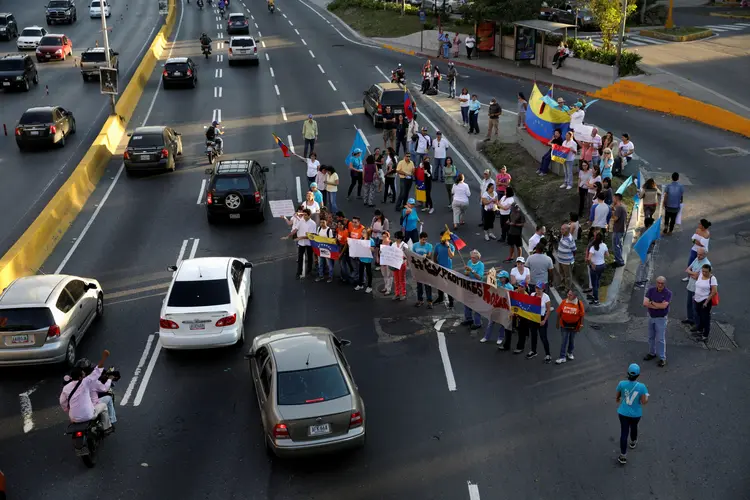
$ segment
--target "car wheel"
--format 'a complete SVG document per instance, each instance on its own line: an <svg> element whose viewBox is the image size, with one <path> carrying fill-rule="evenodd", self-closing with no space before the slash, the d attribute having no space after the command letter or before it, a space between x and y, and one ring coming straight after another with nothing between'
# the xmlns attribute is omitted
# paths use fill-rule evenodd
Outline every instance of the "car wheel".
<svg viewBox="0 0 750 500"><path fill-rule="evenodd" d="M17 144L17 145L19 149L19 151L23 152L25 151L25 147L22 144L18 143Z"/></svg>
<svg viewBox="0 0 750 500"><path fill-rule="evenodd" d="M264 429L264 434L265 450L267 454L270 459L275 459L276 457L275 453L274 453L273 449L268 440L268 438L265 434L265 430Z"/></svg>
<svg viewBox="0 0 750 500"><path fill-rule="evenodd" d="M243 198L241 194L237 192L229 192L225 197L224 202L225 206L231 211L237 211L242 207L243 203Z"/></svg>
<svg viewBox="0 0 750 500"><path fill-rule="evenodd" d="M256 216L256 221L259 223L261 223L265 221L265 217L264 210L261 210Z"/></svg>
<svg viewBox="0 0 750 500"><path fill-rule="evenodd" d="M228 65L230 66L234 66L234 61L232 60L228 60Z"/></svg>
<svg viewBox="0 0 750 500"><path fill-rule="evenodd" d="M34 74L33 83L36 85L38 85L39 81L38 73L36 73Z"/></svg>
<svg viewBox="0 0 750 500"><path fill-rule="evenodd" d="M375 113L373 113L372 118L373 127L377 128L377 118Z"/></svg>
<svg viewBox="0 0 750 500"><path fill-rule="evenodd" d="M134 176L134 172L130 169L126 167L125 170L126 176L128 177L132 177Z"/></svg>
<svg viewBox="0 0 750 500"><path fill-rule="evenodd" d="M48 19L47 18L46 23L49 27L50 26L52 25L51 21Z"/></svg>
<svg viewBox="0 0 750 500"><path fill-rule="evenodd" d="M76 123L74 119L73 119L71 123L71 129L70 133L71 135L76 133L77 129Z"/></svg>
<svg viewBox="0 0 750 500"><path fill-rule="evenodd" d="M76 359L76 349L75 340L71 339L66 347L66 351L64 363L67 368L71 368L75 365Z"/></svg>
<svg viewBox="0 0 750 500"><path fill-rule="evenodd" d="M104 313L104 298L102 293L100 292L97 297L96 310L96 320L100 320L103 317Z"/></svg>
<svg viewBox="0 0 750 500"><path fill-rule="evenodd" d="M243 326L239 337L237 341L234 345L236 347L240 347L244 344L245 338L244 326ZM243 321L244 323L244 319L243 317Z"/></svg>
<svg viewBox="0 0 750 500"><path fill-rule="evenodd" d="M364 113L365 115L369 115L365 101L363 99L363 107Z"/></svg>
<svg viewBox="0 0 750 500"><path fill-rule="evenodd" d="M28 79L24 79L24 81L23 90L27 92L30 90L30 83Z"/></svg>

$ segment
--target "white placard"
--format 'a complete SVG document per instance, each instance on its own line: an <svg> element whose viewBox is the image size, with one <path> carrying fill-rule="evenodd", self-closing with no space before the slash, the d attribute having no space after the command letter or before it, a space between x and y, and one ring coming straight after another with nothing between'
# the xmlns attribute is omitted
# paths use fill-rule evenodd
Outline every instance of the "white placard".
<svg viewBox="0 0 750 500"><path fill-rule="evenodd" d="M372 258L371 239L360 240L349 238L348 237L349 256L353 258Z"/></svg>
<svg viewBox="0 0 750 500"><path fill-rule="evenodd" d="M403 264L404 253L399 247L382 245L380 247L380 265L382 266L386 265L394 269L400 269Z"/></svg>
<svg viewBox="0 0 750 500"><path fill-rule="evenodd" d="M270 200L269 203L270 207L273 217L280 217L285 216L289 217L293 216L296 212L295 206L292 200L289 199L285 200Z"/></svg>
<svg viewBox="0 0 750 500"><path fill-rule="evenodd" d="M578 124L574 129L574 137L576 141L581 142L592 142L592 133L593 127L588 125Z"/></svg>

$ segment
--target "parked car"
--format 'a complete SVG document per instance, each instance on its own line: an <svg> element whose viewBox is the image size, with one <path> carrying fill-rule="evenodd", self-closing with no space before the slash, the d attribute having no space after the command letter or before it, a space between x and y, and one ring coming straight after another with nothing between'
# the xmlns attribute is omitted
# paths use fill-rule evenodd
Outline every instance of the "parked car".
<svg viewBox="0 0 750 500"><path fill-rule="evenodd" d="M233 36L230 40L228 50L228 61L229 65L233 65L238 62L249 62L256 65L259 63L258 48L256 41L252 36L247 35L243 36Z"/></svg>
<svg viewBox="0 0 750 500"><path fill-rule="evenodd" d="M67 137L76 132L76 123L73 114L60 106L33 107L23 113L15 130L15 136L17 145L22 152L39 146L55 146L64 147Z"/></svg>
<svg viewBox="0 0 750 500"><path fill-rule="evenodd" d="M229 15L227 22L227 34L239 33L250 34L249 21L245 14L241 13L233 13Z"/></svg>
<svg viewBox="0 0 750 500"><path fill-rule="evenodd" d="M47 35L47 30L38 26L29 26L31 27L24 28L17 39L17 46L18 50L33 50L37 48L41 39Z"/></svg>
<svg viewBox="0 0 750 500"><path fill-rule="evenodd" d="M590 10L583 6L569 3L564 5L560 8L545 6L544 2L540 14L540 19L544 20L572 25L584 30L593 30L597 28L597 24Z"/></svg>
<svg viewBox="0 0 750 500"><path fill-rule="evenodd" d="M57 60L65 61L67 56L72 54L72 42L66 35L60 34L48 34L40 40L35 52L37 61L42 62Z"/></svg>
<svg viewBox="0 0 750 500"><path fill-rule="evenodd" d="M80 61L80 67L82 76L84 81L99 78L99 69L103 67L108 67L105 48L101 47L89 48L81 54ZM110 48L110 66L119 70L119 53Z"/></svg>
<svg viewBox="0 0 750 500"><path fill-rule="evenodd" d="M73 366L76 360L76 349L92 323L104 314L104 294L98 281L91 278L55 274L30 276L16 279L0 294L0 365L21 365L63 363L69 367Z"/></svg>
<svg viewBox="0 0 750 500"><path fill-rule="evenodd" d="M13 14L9 13L0 13L0 39L10 40L15 37L19 36L19 31L17 23L15 18Z"/></svg>
<svg viewBox="0 0 750 500"><path fill-rule="evenodd" d="M243 219L249 216L258 221L263 221L267 202L266 173L270 170L253 160L221 160L213 167L205 171L211 176L207 184L206 201L206 211L209 224L216 222L217 217L221 216L231 219Z"/></svg>
<svg viewBox="0 0 750 500"><path fill-rule="evenodd" d="M340 340L329 329L318 327L304 327L276 331L256 336L247 356L260 412L266 448L269 453L281 457L317 454L364 446L366 437L365 428L365 406L343 351L351 342Z"/></svg>
<svg viewBox="0 0 750 500"><path fill-rule="evenodd" d="M156 170L163 171L175 171L178 159L183 153L182 137L180 133L167 126L146 126L136 128L133 132L128 134L130 138L123 156L126 174L130 175L136 171L152 171Z"/></svg>
<svg viewBox="0 0 750 500"><path fill-rule="evenodd" d="M32 84L38 84L39 80L36 65L30 56L26 54L10 54L0 58L0 84L3 89L20 89L25 91L29 91Z"/></svg>
<svg viewBox="0 0 750 500"><path fill-rule="evenodd" d="M195 88L198 80L197 73L197 67L191 58L187 57L175 57L167 59L162 75L163 86L165 90L176 85L183 85Z"/></svg>
<svg viewBox="0 0 750 500"><path fill-rule="evenodd" d="M106 18L109 18L111 14L110 6L107 0L92 0L89 6L89 14L91 18L101 18L103 11Z"/></svg>
<svg viewBox="0 0 750 500"><path fill-rule="evenodd" d="M245 337L244 322L249 302L252 298L252 264L245 259L234 257L209 257L183 260L180 264L169 268L174 274L161 310L159 325L160 342L165 349L191 349L214 348L243 344Z"/></svg>
<svg viewBox="0 0 750 500"><path fill-rule="evenodd" d="M444 11L450 13L459 12L460 8L465 2L461 0L425 0L425 7L435 12L440 11Z"/></svg>
<svg viewBox="0 0 750 500"><path fill-rule="evenodd" d="M377 127L382 124L382 114L386 106L390 106L395 115L404 113L405 92L410 94L409 90L398 84L394 83L382 83L372 85L369 89L363 92L364 96L363 103L364 113L372 117L373 126ZM415 103L414 99L410 96L411 103Z"/></svg>
<svg viewBox="0 0 750 500"><path fill-rule="evenodd" d="M46 21L48 25L63 23L73 24L77 19L77 8L74 0L51 0L46 8Z"/></svg>

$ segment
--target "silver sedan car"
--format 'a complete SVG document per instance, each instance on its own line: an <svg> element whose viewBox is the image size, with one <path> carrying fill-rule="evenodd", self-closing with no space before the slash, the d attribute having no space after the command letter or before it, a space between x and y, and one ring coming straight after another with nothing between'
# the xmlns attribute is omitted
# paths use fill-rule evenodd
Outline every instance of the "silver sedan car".
<svg viewBox="0 0 750 500"><path fill-rule="evenodd" d="M248 356L263 425L266 448L272 454L281 457L322 453L363 446L365 442L365 408L342 350L350 342L338 339L328 328L309 327L275 331L255 337Z"/></svg>
<svg viewBox="0 0 750 500"><path fill-rule="evenodd" d="M91 324L103 315L104 297L100 284L94 279L63 275L38 275L15 279L0 295L0 365L25 365L62 363L72 367L76 360L76 348Z"/></svg>

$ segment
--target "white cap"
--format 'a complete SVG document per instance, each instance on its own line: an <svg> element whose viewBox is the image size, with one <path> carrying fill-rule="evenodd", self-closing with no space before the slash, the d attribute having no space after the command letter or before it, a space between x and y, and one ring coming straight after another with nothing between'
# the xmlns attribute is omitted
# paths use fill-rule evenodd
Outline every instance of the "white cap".
<svg viewBox="0 0 750 500"><path fill-rule="evenodd" d="M516 263L525 263L525 258L523 256L519 256L516 260Z"/></svg>

